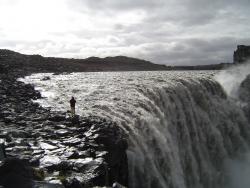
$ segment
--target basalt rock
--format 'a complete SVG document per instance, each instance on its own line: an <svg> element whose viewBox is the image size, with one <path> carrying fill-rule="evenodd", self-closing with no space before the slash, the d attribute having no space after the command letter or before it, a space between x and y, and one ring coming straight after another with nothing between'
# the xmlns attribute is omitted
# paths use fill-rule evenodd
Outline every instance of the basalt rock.
<svg viewBox="0 0 250 188"><path fill-rule="evenodd" d="M0 185L4 186L6 188L18 188L16 187L23 188L31 188L33 187L33 183L32 170L25 162L19 159L15 159L14 157L13 159L9 158L11 159L6 159L2 165L0 167Z"/></svg>
<svg viewBox="0 0 250 188"><path fill-rule="evenodd" d="M127 186L128 170L126 150L127 146L126 136L116 123L99 117L82 117L76 116L73 118L68 118L66 112L52 112L39 106L30 99L36 99L41 97L40 93L34 90L33 86L24 84L16 80L17 76L22 76L22 72L13 74L0 74L0 138L5 139L5 149L7 157L13 157L21 159L34 168L44 172L44 181L51 182L60 182L66 187L72 187L111 186L115 182ZM0 177L1 185L15 175L4 175ZM12 168L17 168L16 172L24 168L21 163L13 163L16 165L4 169ZM31 181L26 178L28 187ZM6 173L6 170L0 170L0 173ZM24 175L26 171L19 174Z"/></svg>
<svg viewBox="0 0 250 188"><path fill-rule="evenodd" d="M250 57L250 46L240 45L239 46L238 44L237 49L238 50L234 51L234 57L233 55L234 63L238 64L236 63L243 63L247 61Z"/></svg>

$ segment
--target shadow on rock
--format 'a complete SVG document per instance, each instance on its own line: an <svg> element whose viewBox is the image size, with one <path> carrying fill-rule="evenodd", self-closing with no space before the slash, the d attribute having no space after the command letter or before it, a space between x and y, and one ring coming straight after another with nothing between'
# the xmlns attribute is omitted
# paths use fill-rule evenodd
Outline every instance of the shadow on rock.
<svg viewBox="0 0 250 188"><path fill-rule="evenodd" d="M33 187L32 174L32 169L23 161L19 159L13 158L9 158L11 159L6 159L0 167L0 185L4 186L4 188L31 188Z"/></svg>

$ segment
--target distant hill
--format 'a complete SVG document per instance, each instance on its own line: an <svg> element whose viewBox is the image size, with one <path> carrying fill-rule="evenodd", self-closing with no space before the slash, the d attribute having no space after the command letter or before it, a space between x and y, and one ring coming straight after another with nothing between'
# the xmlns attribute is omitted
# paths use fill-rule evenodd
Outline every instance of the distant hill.
<svg viewBox="0 0 250 188"><path fill-rule="evenodd" d="M63 58L48 57L44 57L40 55L26 55L16 52L4 49L0 49L0 71L4 72L9 71L30 73L39 72L80 72L103 71L145 71L168 70L207 70L222 69L226 64L211 65L199 66L168 66L156 64L148 61L124 56L108 57L104 58L94 57L90 57L85 59Z"/></svg>
<svg viewBox="0 0 250 188"><path fill-rule="evenodd" d="M15 71L38 72L74 72L97 71L138 71L161 70L167 70L167 67L164 65L160 65L151 63L151 62L139 59L122 56L110 57L103 58L95 57L90 57L85 59L61 58L48 57L44 57L40 55L26 55L12 51L8 50L0 50L0 64L1 68L7 71L11 70Z"/></svg>

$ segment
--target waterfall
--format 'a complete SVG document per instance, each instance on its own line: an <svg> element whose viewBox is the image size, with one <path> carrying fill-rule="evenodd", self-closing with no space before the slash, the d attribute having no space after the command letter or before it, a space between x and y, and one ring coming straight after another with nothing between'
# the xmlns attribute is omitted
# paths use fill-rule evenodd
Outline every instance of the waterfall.
<svg viewBox="0 0 250 188"><path fill-rule="evenodd" d="M214 80L210 79L200 79L177 82L174 86L165 88L156 88L152 89L144 88L139 91L148 99L140 106L151 114L151 118L142 116L141 115L131 129L131 144L128 152L130 173L129 178L130 187L141 187L148 188L152 187L163 188L221 188L225 182L224 171L223 173L225 159L232 158L241 152L247 150L250 136L249 128L249 124L242 110L232 101L227 96L220 85Z"/></svg>
<svg viewBox="0 0 250 188"><path fill-rule="evenodd" d="M226 172L228 161L235 159L239 154L248 150L250 139L249 123L246 115L236 101L228 95L219 83L214 78L215 72L207 71L170 71L168 72L136 72L92 73L76 73L65 75L41 74L34 74L22 80L28 83L34 84L44 97L37 101L45 107L49 107L53 110L65 111L69 106L68 101L72 94L76 97L77 104L76 113L84 116L91 115L101 116L117 122L129 136L129 147L127 152L129 161L129 188L222 188L227 182ZM41 78L45 76L51 78L47 80Z"/></svg>

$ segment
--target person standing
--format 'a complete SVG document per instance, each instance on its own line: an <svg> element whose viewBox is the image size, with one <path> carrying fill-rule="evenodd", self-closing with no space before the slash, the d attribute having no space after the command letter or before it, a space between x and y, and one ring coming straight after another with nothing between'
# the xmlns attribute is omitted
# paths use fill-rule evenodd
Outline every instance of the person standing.
<svg viewBox="0 0 250 188"><path fill-rule="evenodd" d="M74 117L75 115L75 105L76 101L73 96L70 101L71 111L71 116Z"/></svg>

